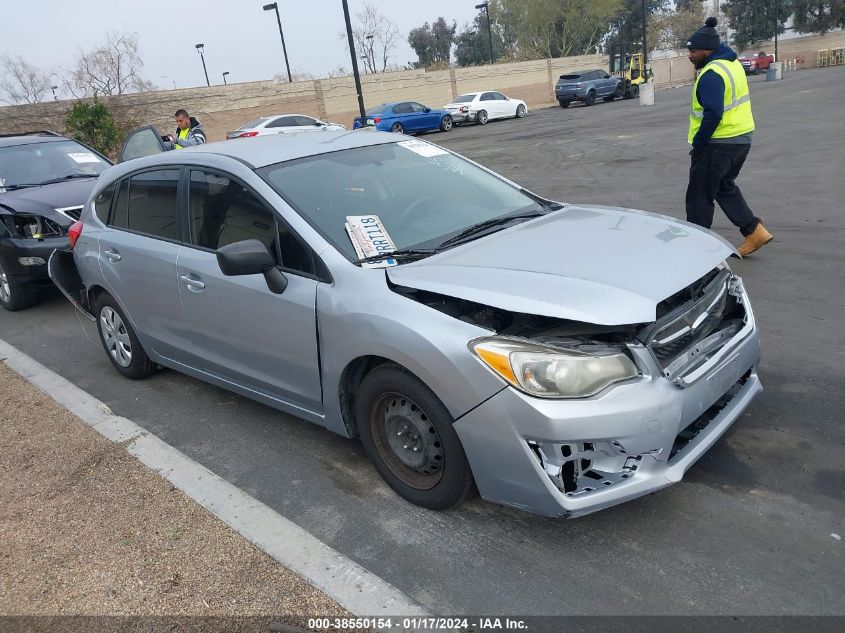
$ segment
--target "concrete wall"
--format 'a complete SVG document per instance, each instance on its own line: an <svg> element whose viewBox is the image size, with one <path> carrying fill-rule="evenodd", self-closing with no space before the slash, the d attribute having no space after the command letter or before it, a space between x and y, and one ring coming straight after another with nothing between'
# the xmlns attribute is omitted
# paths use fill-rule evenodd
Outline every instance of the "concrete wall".
<svg viewBox="0 0 845 633"><path fill-rule="evenodd" d="M106 98L107 105L125 126L154 124L167 131L173 127L173 113L179 108L185 108L204 123L210 140L222 140L226 133L259 116L283 113L301 113L349 125L358 111L354 82L351 76L285 84L266 81L135 94ZM572 70L588 68L607 68L608 58L599 54L574 57L510 63L428 72L421 70L401 71L361 77L366 106L392 101L413 100L439 108L460 93L486 89L499 90L512 97L523 99L532 107L554 104L553 86L558 76ZM73 101L55 101L42 104L0 107L0 132L18 132L35 129L63 130L65 117ZM806 61L798 67L816 67L816 50L845 46L845 32L782 40L778 45L781 59L804 57ZM680 50L678 56L656 60L651 64L657 88L692 82L694 69ZM768 52L774 48L771 42L760 47Z"/></svg>

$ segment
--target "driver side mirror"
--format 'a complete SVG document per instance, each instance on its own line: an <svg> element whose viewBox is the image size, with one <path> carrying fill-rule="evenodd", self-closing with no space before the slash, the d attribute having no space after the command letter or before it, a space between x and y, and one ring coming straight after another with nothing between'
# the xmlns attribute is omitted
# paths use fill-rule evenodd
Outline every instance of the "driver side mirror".
<svg viewBox="0 0 845 633"><path fill-rule="evenodd" d="M425 113L429 113L431 112L431 108L429 107L424 107L424 111Z"/></svg>
<svg viewBox="0 0 845 633"><path fill-rule="evenodd" d="M313 125L317 127L320 127L326 125L326 123L322 121L316 119Z"/></svg>
<svg viewBox="0 0 845 633"><path fill-rule="evenodd" d="M219 267L225 276L240 276L256 274L263 274L270 290L276 294L282 294L287 287L287 279L276 264L275 258L266 246L257 239L249 239L226 245L217 250L216 255Z"/></svg>

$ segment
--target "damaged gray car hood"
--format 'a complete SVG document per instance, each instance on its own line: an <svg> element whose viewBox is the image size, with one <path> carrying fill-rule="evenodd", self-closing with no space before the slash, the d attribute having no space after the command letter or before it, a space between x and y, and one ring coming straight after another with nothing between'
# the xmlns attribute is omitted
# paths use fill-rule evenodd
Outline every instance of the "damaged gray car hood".
<svg viewBox="0 0 845 633"><path fill-rule="evenodd" d="M468 300L506 310L605 325L619 325L655 321L657 304L702 276L736 251L724 238L699 227L664 216L631 210L583 205L571 206L415 262L387 269L387 277L394 284Z"/></svg>

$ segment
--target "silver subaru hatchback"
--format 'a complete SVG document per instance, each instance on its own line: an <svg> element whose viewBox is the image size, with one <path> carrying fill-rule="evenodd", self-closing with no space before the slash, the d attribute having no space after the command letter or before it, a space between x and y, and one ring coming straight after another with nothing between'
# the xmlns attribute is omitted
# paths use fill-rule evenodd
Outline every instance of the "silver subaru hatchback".
<svg viewBox="0 0 845 633"><path fill-rule="evenodd" d="M731 426L762 388L756 373L761 351L755 321L744 286L725 261L735 250L715 233L663 216L615 208L562 204L549 201L454 153L424 141L385 133L330 132L217 143L133 160L106 170L70 235L72 249L54 252L50 274L71 301L97 323L103 347L115 368L127 378L141 379L164 366L231 390L362 442L376 469L392 489L411 502L436 510L454 507L476 487L484 499L548 516L579 516L652 492L675 482Z"/></svg>

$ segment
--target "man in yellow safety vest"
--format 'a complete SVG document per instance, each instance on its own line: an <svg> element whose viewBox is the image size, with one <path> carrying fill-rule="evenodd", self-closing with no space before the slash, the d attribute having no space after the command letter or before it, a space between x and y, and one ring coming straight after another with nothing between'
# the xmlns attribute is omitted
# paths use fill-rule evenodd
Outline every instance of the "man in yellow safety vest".
<svg viewBox="0 0 845 633"><path fill-rule="evenodd" d="M202 144L206 142L206 136L202 125L184 109L179 109L175 114L177 128L175 134L166 136L170 146L166 149L181 149L185 147Z"/></svg>
<svg viewBox="0 0 845 633"><path fill-rule="evenodd" d="M693 88L688 141L692 145L689 183L686 195L687 220L710 229L714 213L714 199L718 203L732 223L738 227L745 239L737 251L743 256L753 253L774 238L752 212L735 182L750 150L754 127L749 90L744 70L734 51L721 42L715 27L717 23L716 18L708 17L704 26L694 33L687 43L688 57L699 72Z"/></svg>

